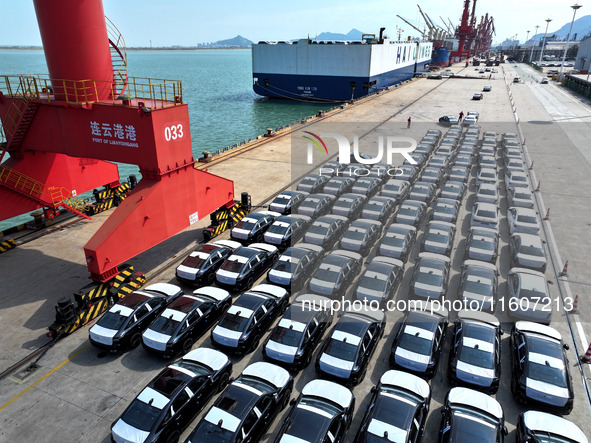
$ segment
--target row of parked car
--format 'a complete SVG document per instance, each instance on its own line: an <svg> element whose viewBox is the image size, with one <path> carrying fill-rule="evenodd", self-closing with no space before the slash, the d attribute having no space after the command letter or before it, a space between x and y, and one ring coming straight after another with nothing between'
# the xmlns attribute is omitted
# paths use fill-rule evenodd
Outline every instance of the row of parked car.
<svg viewBox="0 0 591 443"><path fill-rule="evenodd" d="M198 348L164 370L137 396L111 430L114 441L175 441L212 395L223 390L187 441L257 441L267 430L274 416L290 403L291 409L275 441L341 441L351 424L356 399L348 388L362 380L384 330L385 316L381 310L345 311L322 341L322 336L335 319L329 309L309 309L310 305L327 306L328 297L322 293L326 277L340 269L334 258L350 259L355 252L339 239L336 250L324 256L323 245L311 242L311 237L296 245L274 243L278 253L284 251L267 274L272 284L261 284L240 295L232 305L228 290L240 290L233 284L220 285L216 274L235 252L261 244L271 245L277 239L266 235L277 220L290 226L294 220L311 217L305 236L322 217L298 213L301 203L286 210L295 195L302 194L302 204L311 194L296 191L287 198L277 198L263 217L249 215L255 225L266 216L273 218L267 229L253 236L246 233L240 244L223 240L211 243L209 251L198 250L193 256L204 266L217 257L220 248L229 248L219 267L212 274L220 287L212 287L213 280L185 278L201 266L182 264L192 270L183 276L177 268L177 278L202 285L190 297L172 285L160 284L144 288L147 299L162 298L160 324L174 324L178 331L196 330L195 339L212 327L212 345L228 353L252 352L277 318L281 317L262 348L265 361L248 366L238 378L231 380L231 364L225 354L213 349ZM373 441L378 438L420 441L430 403L430 388L426 380L436 371L448 326L448 313L440 310L432 314L418 309L409 311L396 327L390 357L391 371L386 372L372 391L372 396L355 441ZM497 390L500 373L500 324L492 314L465 312L455 322L447 374L452 384L462 385L448 393L442 415L440 441L454 441L466 433L482 436L482 441L502 441L506 431L501 405L481 391L491 393ZM361 299L384 293L382 283L374 293L369 282L381 279L378 267L394 258L383 252L401 250L398 260L402 268L416 239L416 231L426 214L427 201L434 207L431 217L443 217L442 226L434 225L428 241L426 234L423 248L431 248L454 227L475 152L468 154L467 144L449 149L449 154L458 150L444 186L440 183L447 175L438 173L432 176L448 194L435 200L418 178L419 171L404 165L400 168L409 173L409 180L392 184L391 189L408 189L400 194L382 196L387 184L377 188L383 203L394 200L391 210L381 223L389 226L376 251L379 255L367 264L360 280L367 280L367 295L355 289L356 296ZM518 399L566 413L572 408L572 386L560 333L546 326L519 321L512 331L513 363L512 391ZM529 411L521 415L517 438L524 442L549 432L587 442L573 423L541 412ZM290 401L294 378L286 369L296 371L307 367L319 346L315 367L321 379L308 382L297 399ZM317 268L311 267L303 274L304 295L294 296L290 306L290 282L300 262L312 260L315 252ZM422 276L441 277L428 259L446 257L449 266L449 253L423 252L414 270ZM200 306L209 296L212 307L198 329L187 317L196 303ZM124 300L108 312L125 317L129 324L140 318ZM419 165L423 165L437 144L446 148L439 134L426 152ZM150 350L148 331L159 321L154 321L139 340ZM465 281L481 284L485 279L470 272ZM469 262L485 263L469 254L479 254L466 248ZM272 281L274 270L276 278L285 272L283 284ZM362 270L363 256L354 270L358 276ZM566 383L566 395L553 388ZM287 221L280 212L297 212ZM204 317L205 309L197 309L196 319ZM333 214L352 226L347 216ZM249 231L244 222L235 228ZM407 198L414 191L419 200ZM285 208L276 207L282 199Z"/></svg>

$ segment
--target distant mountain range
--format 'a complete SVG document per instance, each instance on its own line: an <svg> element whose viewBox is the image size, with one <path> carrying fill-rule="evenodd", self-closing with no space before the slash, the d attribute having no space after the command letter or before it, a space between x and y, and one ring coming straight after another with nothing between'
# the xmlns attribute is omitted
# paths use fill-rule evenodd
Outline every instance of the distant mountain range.
<svg viewBox="0 0 591 443"><path fill-rule="evenodd" d="M252 41L241 36L237 35L236 37L229 39L208 43L201 43L197 44L197 48L249 48L253 43Z"/></svg>
<svg viewBox="0 0 591 443"><path fill-rule="evenodd" d="M571 39L573 39L576 33L576 40L580 40L587 35L591 33L591 15L586 15L574 21ZM557 36L558 40L566 40L569 30L571 22L570 21L555 31L551 31L549 27L548 37L555 35ZM533 39L538 44L544 36L544 32L533 35L527 43L531 44ZM540 23L541 30L545 30L545 22L543 27ZM553 24L550 21L550 26Z"/></svg>
<svg viewBox="0 0 591 443"><path fill-rule="evenodd" d="M348 40L361 40L362 36L364 33L354 28L354 29L350 30L347 34L327 32L323 32L319 34L314 38L317 40L333 40L337 41Z"/></svg>

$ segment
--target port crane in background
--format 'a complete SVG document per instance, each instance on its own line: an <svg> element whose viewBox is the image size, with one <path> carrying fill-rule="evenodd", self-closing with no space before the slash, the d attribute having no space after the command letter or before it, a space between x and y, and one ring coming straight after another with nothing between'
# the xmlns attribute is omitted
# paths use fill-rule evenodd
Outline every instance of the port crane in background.
<svg viewBox="0 0 591 443"><path fill-rule="evenodd" d="M494 21L492 17L489 17L488 13L482 17L480 23L476 26L476 6L477 0L472 0L472 7L470 12L470 0L464 0L464 5L462 14L460 24L455 31L455 36L458 40L458 49L450 53L450 57L457 60L466 59L478 54L483 54L489 50L492 42L492 36L495 32L494 27Z"/></svg>

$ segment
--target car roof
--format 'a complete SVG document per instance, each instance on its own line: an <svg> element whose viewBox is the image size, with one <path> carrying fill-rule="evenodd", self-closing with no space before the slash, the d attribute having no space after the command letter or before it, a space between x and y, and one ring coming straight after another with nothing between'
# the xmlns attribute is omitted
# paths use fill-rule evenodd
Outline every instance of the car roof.
<svg viewBox="0 0 591 443"><path fill-rule="evenodd" d="M144 292L135 291L125 297L111 308L111 311L116 312L112 310L117 306L124 306L134 310L141 305L146 301L151 298L150 295L143 293Z"/></svg>

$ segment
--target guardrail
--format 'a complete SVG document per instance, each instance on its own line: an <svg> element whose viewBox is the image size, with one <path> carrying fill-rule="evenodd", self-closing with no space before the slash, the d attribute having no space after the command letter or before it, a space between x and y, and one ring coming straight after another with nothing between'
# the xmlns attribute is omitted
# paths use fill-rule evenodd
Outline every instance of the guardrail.
<svg viewBox="0 0 591 443"><path fill-rule="evenodd" d="M10 97L17 97L38 100L42 102L55 102L56 91L68 104L77 105L85 105L93 103L108 103L126 106L137 106L130 101L134 99L145 101L147 106L153 108L158 108L178 105L183 103L182 81L133 77L127 79L126 97L119 97L117 92L121 87L112 81L52 79L47 76L36 75L6 76L0 76L0 93ZM97 99L97 97L107 95L109 99Z"/></svg>

